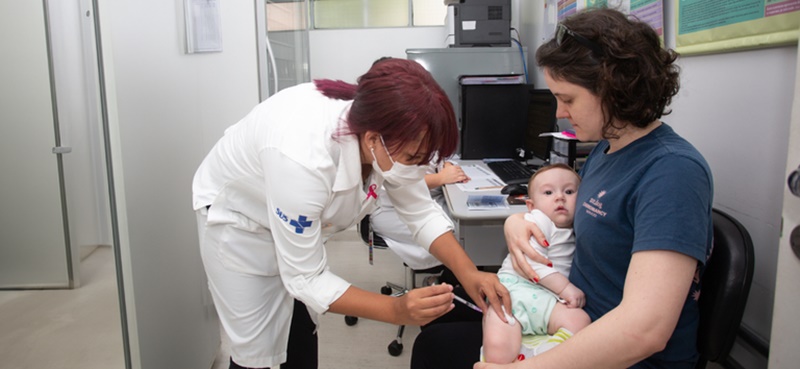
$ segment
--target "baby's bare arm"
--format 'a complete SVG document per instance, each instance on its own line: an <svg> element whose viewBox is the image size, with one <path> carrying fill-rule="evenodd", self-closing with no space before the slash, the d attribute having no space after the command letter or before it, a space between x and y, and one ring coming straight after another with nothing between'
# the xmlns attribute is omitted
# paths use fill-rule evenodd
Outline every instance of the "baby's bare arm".
<svg viewBox="0 0 800 369"><path fill-rule="evenodd" d="M581 290L571 283L564 288L564 290L558 295L566 301L567 307L572 308L583 308L585 305L585 295L582 290Z"/></svg>
<svg viewBox="0 0 800 369"><path fill-rule="evenodd" d="M539 284L558 295L570 284L569 279L560 273L556 272L550 274L539 281Z"/></svg>
<svg viewBox="0 0 800 369"><path fill-rule="evenodd" d="M585 304L585 296L583 292L575 286L569 282L568 278L559 273L552 273L540 281L540 284L554 293L566 301L567 308L582 308Z"/></svg>

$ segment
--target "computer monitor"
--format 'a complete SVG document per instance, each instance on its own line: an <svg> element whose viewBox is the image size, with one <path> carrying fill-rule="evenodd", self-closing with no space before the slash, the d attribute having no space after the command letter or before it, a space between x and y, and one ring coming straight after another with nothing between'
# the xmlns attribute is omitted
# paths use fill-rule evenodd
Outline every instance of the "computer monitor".
<svg viewBox="0 0 800 369"><path fill-rule="evenodd" d="M529 85L521 84L461 84L460 94L461 120L460 154L462 159L473 160L495 158L513 158L516 154L516 149L525 147L525 143L529 97L527 93Z"/></svg>
<svg viewBox="0 0 800 369"><path fill-rule="evenodd" d="M548 89L534 89L529 85L528 97L527 123L524 142L525 142L525 148L532 156L545 161L549 159L552 145L552 137L539 137L540 133L557 131L557 125L556 112L557 104L556 99Z"/></svg>

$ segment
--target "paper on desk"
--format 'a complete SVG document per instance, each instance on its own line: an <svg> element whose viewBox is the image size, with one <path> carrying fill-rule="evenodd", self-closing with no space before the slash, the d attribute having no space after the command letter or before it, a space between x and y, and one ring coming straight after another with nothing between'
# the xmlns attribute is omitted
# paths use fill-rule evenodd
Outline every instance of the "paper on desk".
<svg viewBox="0 0 800 369"><path fill-rule="evenodd" d="M468 191L496 190L500 189L504 186L504 182L499 179L492 171L487 168L477 165L466 165L461 167L467 176L471 178L469 182L465 183L458 183L457 186L460 190L467 192Z"/></svg>
<svg viewBox="0 0 800 369"><path fill-rule="evenodd" d="M494 177L497 178L497 176L491 170L486 167L474 164L469 165L464 165L461 167L464 172L468 176L473 179L482 179Z"/></svg>

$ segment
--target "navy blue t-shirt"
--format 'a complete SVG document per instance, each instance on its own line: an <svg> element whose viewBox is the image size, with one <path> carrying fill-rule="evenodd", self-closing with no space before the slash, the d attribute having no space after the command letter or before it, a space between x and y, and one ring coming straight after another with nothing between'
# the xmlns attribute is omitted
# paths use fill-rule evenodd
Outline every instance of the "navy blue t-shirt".
<svg viewBox="0 0 800 369"><path fill-rule="evenodd" d="M585 309L592 319L596 320L621 303L626 274L633 252L648 250L673 250L698 259L698 271L675 330L666 349L637 364L634 368L692 368L697 359L696 338L699 315L697 300L699 296L699 278L710 251L713 233L711 216L713 195L713 183L711 171L701 154L689 143L678 135L666 123L614 153L606 154L609 145L607 141L600 141L580 171L582 178L577 197L574 225L577 245L570 280L586 294L587 303Z"/></svg>

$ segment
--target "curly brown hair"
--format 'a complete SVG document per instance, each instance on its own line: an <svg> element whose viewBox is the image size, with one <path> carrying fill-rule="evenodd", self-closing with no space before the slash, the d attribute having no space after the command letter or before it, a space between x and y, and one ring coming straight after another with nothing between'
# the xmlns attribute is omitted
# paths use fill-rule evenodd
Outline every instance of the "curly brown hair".
<svg viewBox="0 0 800 369"><path fill-rule="evenodd" d="M575 84L587 89L600 98L605 120L603 131L603 138L616 138L611 129L620 129L629 124L642 128L671 112L667 107L679 90L679 67L674 63L679 55L673 50L662 47L660 37L650 25L635 18L609 8L591 8L566 18L561 23L573 32L599 45L603 52L599 54L566 33L560 45L555 37L538 48L536 58L538 66L546 70L552 78Z"/></svg>

